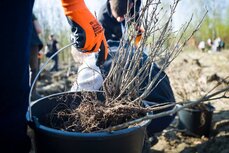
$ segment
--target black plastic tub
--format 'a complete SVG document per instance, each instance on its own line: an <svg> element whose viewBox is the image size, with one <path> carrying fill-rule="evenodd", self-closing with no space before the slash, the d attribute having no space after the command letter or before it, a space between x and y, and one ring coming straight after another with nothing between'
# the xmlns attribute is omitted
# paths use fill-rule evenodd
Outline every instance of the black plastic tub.
<svg viewBox="0 0 229 153"><path fill-rule="evenodd" d="M35 149L36 153L141 153L143 147L146 129L146 127L149 121L143 121L140 125L133 127L111 132L86 133L62 131L57 129L50 128L47 123L46 115L51 112L54 107L59 103L60 99L64 100L68 103L77 99L80 103L80 98L77 97L75 92L73 93L69 92L67 93L61 93L49 96L38 100L33 104L31 106L31 111L27 113L27 119L31 128L33 129L35 137ZM28 117L30 113L32 114L32 119ZM75 102L74 105L78 105Z"/></svg>
<svg viewBox="0 0 229 153"><path fill-rule="evenodd" d="M203 136L203 135L208 137L210 133L211 129L212 118L213 112L215 109L212 105L208 104L205 104L205 108L207 108L203 110L201 109L186 108L178 112L179 121L178 126L179 129L186 129L190 132L194 134L199 136Z"/></svg>

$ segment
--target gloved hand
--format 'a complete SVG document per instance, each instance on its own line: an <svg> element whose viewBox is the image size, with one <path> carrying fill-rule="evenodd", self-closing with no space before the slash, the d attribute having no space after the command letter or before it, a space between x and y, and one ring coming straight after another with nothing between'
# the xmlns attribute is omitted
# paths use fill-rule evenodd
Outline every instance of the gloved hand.
<svg viewBox="0 0 229 153"><path fill-rule="evenodd" d="M141 27L137 27L136 31L137 30L138 31L137 35L135 39L135 46L138 46L140 41L142 37L142 33L143 34L145 30Z"/></svg>
<svg viewBox="0 0 229 153"><path fill-rule="evenodd" d="M102 27L91 13L86 6L84 2L84 0L62 0L62 5L64 9L66 15L68 19L68 21L72 28L72 33L73 31L71 38L74 43L75 47L79 49L83 52L86 53L99 52L98 58L96 64L98 66L103 64L106 59L108 55L108 46L104 35L104 31Z"/></svg>

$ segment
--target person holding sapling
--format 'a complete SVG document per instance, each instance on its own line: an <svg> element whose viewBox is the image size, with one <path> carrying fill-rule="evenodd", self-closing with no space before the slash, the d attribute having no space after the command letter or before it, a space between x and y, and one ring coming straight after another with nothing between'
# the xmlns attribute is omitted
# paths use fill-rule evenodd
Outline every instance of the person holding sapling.
<svg viewBox="0 0 229 153"><path fill-rule="evenodd" d="M139 43L139 34L143 33L144 30L137 21L138 21L141 4L141 0L107 0L105 4L101 8L98 17L98 19L104 28L105 30L105 34L108 44L110 48L110 52L111 54L116 52L120 43L121 38L124 37L125 25L125 16L130 16L132 22L136 22L137 28L136 26L137 34L135 43ZM163 79L157 86L149 95L145 100L149 101L153 104L158 104L166 102L175 102L174 94L170 85L169 79L165 72L162 72L157 80ZM167 116L153 120L147 128L148 133L153 145L156 141L156 138L154 137L154 133L160 132L169 126L169 125L174 119L175 115L171 116ZM102 71L108 72L110 68L112 59L113 56L109 55L108 60L104 63L104 67ZM153 70L151 74L153 78L160 70L158 66L153 62ZM143 55L143 61L147 60L147 55ZM147 84L147 78L146 78L143 84ZM162 111L166 111L173 108L171 107ZM161 111L153 112L158 114ZM129 14L126 12L129 11Z"/></svg>
<svg viewBox="0 0 229 153"><path fill-rule="evenodd" d="M137 20L138 16L138 12L141 4L141 0L137 0L135 5L133 0L108 0L102 7L99 13L98 19L102 25L105 30L105 34L108 44L110 51L106 60L102 66L100 66L100 70L96 69L91 69L92 65L96 66L95 61L93 64L93 60L86 60L87 57L85 57L85 62L80 66L86 68L83 65L90 65L90 68L86 69L83 71L78 71L78 77L71 90L73 91L80 90L97 90L101 88L103 83L102 76L106 77L109 72L113 58L119 46L121 38L123 37L123 28L125 28L125 17L128 9L130 9L130 13L134 14L133 8L135 8L135 12L137 11L135 18ZM170 85L169 79L165 72L162 72L159 77L157 81L161 80L157 85L157 87L148 95L146 99L150 105L158 104L166 102L175 102L174 94ZM169 124L174 120L175 115L167 116L156 119L151 122L147 128L148 135L152 144L152 145L156 143L157 139L154 134L162 131L169 126ZM159 74L160 68L154 63L152 63L153 70L151 76L154 77L158 72ZM171 107L166 109L153 112L158 113L162 111L167 111L173 108ZM143 56L143 63L147 59L147 55L145 53ZM142 85L147 84L147 77ZM73 51L73 57L77 56L75 51ZM144 32L144 30L140 30L141 28L136 29L140 32ZM84 76L88 76L89 73L90 77L81 77ZM84 86L90 84L90 87ZM93 77L90 75L95 74ZM97 57L93 55L95 59Z"/></svg>

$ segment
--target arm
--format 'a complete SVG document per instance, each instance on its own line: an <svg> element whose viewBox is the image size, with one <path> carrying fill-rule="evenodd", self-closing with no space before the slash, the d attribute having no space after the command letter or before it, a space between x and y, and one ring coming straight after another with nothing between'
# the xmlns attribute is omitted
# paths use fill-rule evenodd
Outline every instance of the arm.
<svg viewBox="0 0 229 153"><path fill-rule="evenodd" d="M56 41L56 45L57 51L59 49L59 45L58 41L54 40Z"/></svg>
<svg viewBox="0 0 229 153"><path fill-rule="evenodd" d="M38 35L39 34L42 32L42 29L38 21L39 20L34 20L33 22L35 29Z"/></svg>
<svg viewBox="0 0 229 153"><path fill-rule="evenodd" d="M33 13L32 20L33 18L33 24L35 29L38 35L39 34L43 31L42 30L41 25L39 23L37 19Z"/></svg>

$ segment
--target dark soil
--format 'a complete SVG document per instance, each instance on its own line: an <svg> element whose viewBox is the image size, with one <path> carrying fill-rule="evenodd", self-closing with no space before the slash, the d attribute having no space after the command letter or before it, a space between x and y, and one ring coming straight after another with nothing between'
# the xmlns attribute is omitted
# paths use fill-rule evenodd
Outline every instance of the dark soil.
<svg viewBox="0 0 229 153"><path fill-rule="evenodd" d="M84 101L79 104L80 105L75 108L70 108L65 104L61 104L60 102L59 106L55 107L53 111L49 114L50 119L49 119L51 127L56 129L60 129L65 131L76 132L80 132L87 133L91 132L100 131L116 125L117 125L140 118L146 115L147 111L148 110L136 104L127 103L123 102L119 102L111 104L105 104L99 101L92 100L90 101Z"/></svg>

